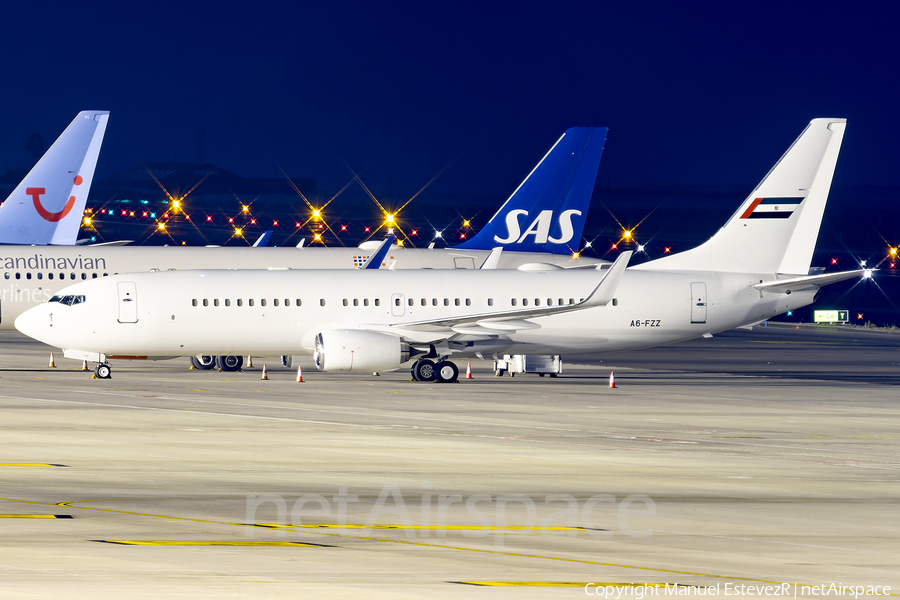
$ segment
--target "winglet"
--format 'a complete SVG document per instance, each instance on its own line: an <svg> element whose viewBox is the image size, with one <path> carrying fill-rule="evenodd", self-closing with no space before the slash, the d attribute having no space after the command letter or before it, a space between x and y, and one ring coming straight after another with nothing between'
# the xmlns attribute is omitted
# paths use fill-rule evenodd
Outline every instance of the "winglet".
<svg viewBox="0 0 900 600"><path fill-rule="evenodd" d="M0 207L0 243L8 244L59 245L74 245L77 239L109 115L109 111L82 111L77 116Z"/></svg>
<svg viewBox="0 0 900 600"><path fill-rule="evenodd" d="M385 257L396 239L395 235L389 234L374 253L370 256L360 268L361 269L378 269L382 264Z"/></svg>
<svg viewBox="0 0 900 600"><path fill-rule="evenodd" d="M266 230L258 238L253 245L253 247L266 247L273 233L273 230Z"/></svg>
<svg viewBox="0 0 900 600"><path fill-rule="evenodd" d="M633 253L632 251L626 251L621 253L614 263L608 268L606 273L603 278L587 299L577 306L584 308L596 306L604 306L610 302L615 294ZM596 270L600 270L607 265L598 265Z"/></svg>
<svg viewBox="0 0 900 600"><path fill-rule="evenodd" d="M501 247L494 247L490 253L481 266L480 269L496 269L498 266L503 248Z"/></svg>

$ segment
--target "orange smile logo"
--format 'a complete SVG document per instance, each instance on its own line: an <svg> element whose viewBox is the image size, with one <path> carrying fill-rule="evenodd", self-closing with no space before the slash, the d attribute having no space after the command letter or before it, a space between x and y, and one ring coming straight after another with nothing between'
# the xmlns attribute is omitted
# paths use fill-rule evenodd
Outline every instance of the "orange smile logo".
<svg viewBox="0 0 900 600"><path fill-rule="evenodd" d="M58 222L67 216L74 206L76 199L74 195L70 197L61 211L53 213L45 209L39 197L47 192L45 188L26 188L26 194L32 197L35 208L40 216L49 222ZM74 180L75 185L81 185L83 179L79 174Z"/></svg>

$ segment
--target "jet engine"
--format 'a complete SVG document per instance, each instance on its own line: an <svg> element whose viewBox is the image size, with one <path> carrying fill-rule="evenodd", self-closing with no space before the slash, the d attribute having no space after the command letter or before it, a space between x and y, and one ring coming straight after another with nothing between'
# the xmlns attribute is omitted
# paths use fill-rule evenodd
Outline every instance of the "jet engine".
<svg viewBox="0 0 900 600"><path fill-rule="evenodd" d="M316 368L321 371L344 372L369 372L395 369L410 358L409 346L401 341L398 337L386 334L361 330L352 330L342 329L324 331L316 335L314 357Z"/></svg>

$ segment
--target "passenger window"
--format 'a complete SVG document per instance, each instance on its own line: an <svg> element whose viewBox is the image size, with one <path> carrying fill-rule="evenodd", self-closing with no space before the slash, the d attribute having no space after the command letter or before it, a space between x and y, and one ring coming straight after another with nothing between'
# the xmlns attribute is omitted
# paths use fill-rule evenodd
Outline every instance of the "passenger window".
<svg viewBox="0 0 900 600"><path fill-rule="evenodd" d="M219 301L218 299L214 299L213 301L213 305L216 307L220 306L219 305Z"/></svg>
<svg viewBox="0 0 900 600"><path fill-rule="evenodd" d="M279 299L275 298L273 301L273 304L275 307L279 306Z"/></svg>
<svg viewBox="0 0 900 600"><path fill-rule="evenodd" d="M92 279L94 279L98 278L98 274L96 273L92 273ZM52 279L52 276L51 277Z"/></svg>
<svg viewBox="0 0 900 600"><path fill-rule="evenodd" d="M534 302L535 307L536 306L540 306L540 299L536 298Z"/></svg>
<svg viewBox="0 0 900 600"><path fill-rule="evenodd" d="M42 273L39 272L37 275L37 279L41 280L43 278Z"/></svg>
<svg viewBox="0 0 900 600"><path fill-rule="evenodd" d="M267 304L267 303L266 299L261 299L260 301L260 305L261 307L265 307Z"/></svg>
<svg viewBox="0 0 900 600"><path fill-rule="evenodd" d="M296 299L296 306L300 307L302 304L301 299L297 298L299 299Z"/></svg>
<svg viewBox="0 0 900 600"><path fill-rule="evenodd" d="M438 300L437 298L433 298L432 301L432 305L434 306L438 306Z"/></svg>
<svg viewBox="0 0 900 600"><path fill-rule="evenodd" d="M455 306L460 306L461 304L461 302L459 298L456 298L454 302L455 302Z"/></svg>
<svg viewBox="0 0 900 600"><path fill-rule="evenodd" d="M71 280L75 280L76 276L75 273L70 273L70 278Z"/></svg>
<svg viewBox="0 0 900 600"><path fill-rule="evenodd" d="M401 299L399 298L395 298L395 306L400 306L401 304Z"/></svg>
<svg viewBox="0 0 900 600"><path fill-rule="evenodd" d="M20 278L21 280L21 273L16 272L15 279L19 280Z"/></svg>
<svg viewBox="0 0 900 600"><path fill-rule="evenodd" d="M558 304L560 305L564 305L564 300L563 298L559 298L558 300Z"/></svg>
<svg viewBox="0 0 900 600"><path fill-rule="evenodd" d="M290 307L290 299L285 299L284 302L284 306L288 307L289 305Z"/></svg>
<svg viewBox="0 0 900 600"><path fill-rule="evenodd" d="M467 298L465 302L466 306L471 306L471 299Z"/></svg>
<svg viewBox="0 0 900 600"><path fill-rule="evenodd" d="M547 306L552 306L553 304L553 302L552 298L548 298L547 301Z"/></svg>
<svg viewBox="0 0 900 600"><path fill-rule="evenodd" d="M342 300L343 307L344 306L349 306L349 302L346 298Z"/></svg>
<svg viewBox="0 0 900 600"><path fill-rule="evenodd" d="M226 307L229 307L231 304L231 300L229 299L225 299L224 303Z"/></svg>
<svg viewBox="0 0 900 600"><path fill-rule="evenodd" d="M617 298L613 298L612 301L612 305L614 306L618 306L618 300Z"/></svg>
<svg viewBox="0 0 900 600"><path fill-rule="evenodd" d="M237 299L236 302L236 304L238 307L242 307L243 305L243 300L241 299Z"/></svg>
<svg viewBox="0 0 900 600"><path fill-rule="evenodd" d="M425 307L427 303L426 299L422 298L420 302L421 306Z"/></svg>
<svg viewBox="0 0 900 600"><path fill-rule="evenodd" d="M54 274L51 272L52 273L48 273L48 279L53 280L54 278Z"/></svg>
<svg viewBox="0 0 900 600"><path fill-rule="evenodd" d="M4 279L10 279L10 274L9 272L5 272L4 275Z"/></svg>
<svg viewBox="0 0 900 600"><path fill-rule="evenodd" d="M324 298L320 299L320 306L323 306L323 308L326 304L326 302Z"/></svg>
<svg viewBox="0 0 900 600"><path fill-rule="evenodd" d="M523 299L522 304L524 306L528 306L528 299Z"/></svg>
<svg viewBox="0 0 900 600"><path fill-rule="evenodd" d="M32 274L33 273L29 272L27 273L26 274L26 279L28 280L32 279Z"/></svg>
<svg viewBox="0 0 900 600"><path fill-rule="evenodd" d="M512 300L511 298L511 304L512 306L516 306L517 305L517 301L514 297Z"/></svg>
<svg viewBox="0 0 900 600"><path fill-rule="evenodd" d="M248 306L253 307L255 303L254 299L249 299L248 302Z"/></svg>
<svg viewBox="0 0 900 600"><path fill-rule="evenodd" d="M369 299L364 299L363 301L363 305L365 306L369 306Z"/></svg>
<svg viewBox="0 0 900 600"><path fill-rule="evenodd" d="M357 299L353 299L353 306L359 306L359 300Z"/></svg>
<svg viewBox="0 0 900 600"><path fill-rule="evenodd" d="M572 298L569 299L569 304L572 305L576 304L575 303L574 299Z"/></svg>
<svg viewBox="0 0 900 600"><path fill-rule="evenodd" d="M202 303L204 307L208 307L209 306L209 302L208 299L203 299Z"/></svg>
<svg viewBox="0 0 900 600"><path fill-rule="evenodd" d="M449 306L449 300L448 298L444 298L443 301L444 306Z"/></svg>
<svg viewBox="0 0 900 600"><path fill-rule="evenodd" d="M380 299L376 298L374 301L374 305L376 306L380 306Z"/></svg>
<svg viewBox="0 0 900 600"><path fill-rule="evenodd" d="M414 299L410 298L408 300L408 305L410 306L414 306Z"/></svg>
<svg viewBox="0 0 900 600"><path fill-rule="evenodd" d="M492 306L494 305L494 301L493 298L488 298L487 302L488 306Z"/></svg>
<svg viewBox="0 0 900 600"><path fill-rule="evenodd" d="M86 280L87 278L87 274L83 272L82 274L81 272L81 278L82 280Z"/></svg>
<svg viewBox="0 0 900 600"><path fill-rule="evenodd" d="M198 301L197 299L193 299L192 302L192 306L197 307L198 305ZM51 302L53 301L51 298Z"/></svg>

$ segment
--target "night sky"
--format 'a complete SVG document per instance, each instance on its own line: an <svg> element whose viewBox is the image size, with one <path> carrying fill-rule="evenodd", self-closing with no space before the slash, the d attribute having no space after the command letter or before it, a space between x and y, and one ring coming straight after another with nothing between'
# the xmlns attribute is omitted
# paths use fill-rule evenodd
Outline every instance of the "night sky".
<svg viewBox="0 0 900 600"><path fill-rule="evenodd" d="M351 180L347 164L359 172L377 195L410 196L440 172L435 189L456 193L505 194L512 190L566 127L577 125L610 126L599 178L611 185L756 183L813 117L847 117L849 122L835 184L900 186L895 122L900 66L895 16L885 3L824 3L466 2L256 3L5 3L0 37L3 115L0 119L0 169L27 166L31 157L22 146L35 130L49 144L80 109L108 109L113 111L97 174L101 178L146 161L198 160L200 127L204 130L204 160L248 176L290 175L315 178L327 197Z"/></svg>

